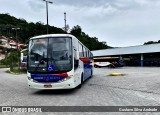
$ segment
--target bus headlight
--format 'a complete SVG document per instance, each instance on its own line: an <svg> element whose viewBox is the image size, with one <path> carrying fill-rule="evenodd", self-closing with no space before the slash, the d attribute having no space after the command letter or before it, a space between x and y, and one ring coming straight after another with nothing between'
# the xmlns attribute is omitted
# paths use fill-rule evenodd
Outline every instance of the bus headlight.
<svg viewBox="0 0 160 115"><path fill-rule="evenodd" d="M73 76L72 74L71 76L69 76L59 81L59 82L63 82L69 80L69 79L74 77Z"/></svg>
<svg viewBox="0 0 160 115"><path fill-rule="evenodd" d="M31 77L28 77L28 80L31 80Z"/></svg>
<svg viewBox="0 0 160 115"><path fill-rule="evenodd" d="M38 82L34 80L30 77L28 77L28 80L32 82Z"/></svg>

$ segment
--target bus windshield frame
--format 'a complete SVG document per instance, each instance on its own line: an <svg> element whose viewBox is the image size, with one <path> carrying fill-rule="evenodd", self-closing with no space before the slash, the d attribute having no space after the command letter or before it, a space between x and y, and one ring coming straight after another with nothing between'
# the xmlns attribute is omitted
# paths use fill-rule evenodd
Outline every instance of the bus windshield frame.
<svg viewBox="0 0 160 115"><path fill-rule="evenodd" d="M45 37L41 38L30 39L29 44L29 48L28 57L27 62L28 60L27 69L30 74L31 73L53 73L51 74L66 72L71 71L73 67L73 63L72 44L72 38L70 37Z"/></svg>

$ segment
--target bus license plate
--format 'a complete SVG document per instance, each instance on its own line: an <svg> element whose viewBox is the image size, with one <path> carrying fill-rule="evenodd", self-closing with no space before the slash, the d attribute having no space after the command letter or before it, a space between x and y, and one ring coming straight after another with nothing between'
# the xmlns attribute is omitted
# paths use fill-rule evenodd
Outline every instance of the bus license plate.
<svg viewBox="0 0 160 115"><path fill-rule="evenodd" d="M52 88L52 85L51 84L48 84L44 85L44 88Z"/></svg>

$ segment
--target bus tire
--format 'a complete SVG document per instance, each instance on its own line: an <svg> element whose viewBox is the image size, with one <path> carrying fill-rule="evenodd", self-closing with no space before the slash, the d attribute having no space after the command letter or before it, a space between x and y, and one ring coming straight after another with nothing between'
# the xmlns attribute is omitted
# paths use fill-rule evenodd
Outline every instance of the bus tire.
<svg viewBox="0 0 160 115"><path fill-rule="evenodd" d="M79 90L82 86L83 80L83 74L82 72L81 78L81 82L77 87Z"/></svg>
<svg viewBox="0 0 160 115"><path fill-rule="evenodd" d="M88 78L92 78L93 76L93 71L91 69L91 76Z"/></svg>

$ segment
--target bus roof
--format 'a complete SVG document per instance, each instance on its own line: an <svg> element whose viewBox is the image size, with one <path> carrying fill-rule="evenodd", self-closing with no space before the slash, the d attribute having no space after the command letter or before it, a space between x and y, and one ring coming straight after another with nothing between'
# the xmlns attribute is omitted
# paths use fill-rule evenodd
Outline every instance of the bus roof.
<svg viewBox="0 0 160 115"><path fill-rule="evenodd" d="M73 35L69 34L47 34L45 35L41 35L30 38L31 39L35 39L47 37L75 37Z"/></svg>
<svg viewBox="0 0 160 115"><path fill-rule="evenodd" d="M72 37L72 38L77 40L80 41L78 42L82 44L81 41L78 40L79 39L74 36L70 34L47 34L45 35L41 35L30 38L30 40L33 39L43 38L48 37ZM84 47L90 51L87 47L83 44Z"/></svg>

